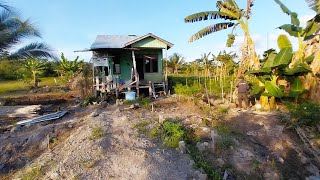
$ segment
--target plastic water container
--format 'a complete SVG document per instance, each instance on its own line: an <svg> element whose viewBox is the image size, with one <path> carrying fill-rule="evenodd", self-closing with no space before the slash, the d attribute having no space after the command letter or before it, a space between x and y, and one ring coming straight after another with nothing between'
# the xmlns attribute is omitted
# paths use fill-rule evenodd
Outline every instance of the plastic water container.
<svg viewBox="0 0 320 180"><path fill-rule="evenodd" d="M125 99L128 100L135 100L135 98L136 92L125 92Z"/></svg>

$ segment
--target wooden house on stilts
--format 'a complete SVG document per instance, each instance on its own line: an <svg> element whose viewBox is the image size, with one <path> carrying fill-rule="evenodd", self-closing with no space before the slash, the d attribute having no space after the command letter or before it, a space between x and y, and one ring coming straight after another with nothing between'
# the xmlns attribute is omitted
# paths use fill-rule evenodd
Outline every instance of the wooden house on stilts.
<svg viewBox="0 0 320 180"><path fill-rule="evenodd" d="M143 36L129 35L125 36L113 35L98 35L95 40L90 49L93 53L92 59L91 59L93 66L93 77L94 91L96 96L106 93L113 93L117 95L121 92L126 91L135 91L138 97L140 93L140 89L145 88L149 89L149 96L153 97L157 97L157 93L165 92L166 94L167 84L163 72L163 63L164 53L173 46L173 44L159 37L150 33Z"/></svg>

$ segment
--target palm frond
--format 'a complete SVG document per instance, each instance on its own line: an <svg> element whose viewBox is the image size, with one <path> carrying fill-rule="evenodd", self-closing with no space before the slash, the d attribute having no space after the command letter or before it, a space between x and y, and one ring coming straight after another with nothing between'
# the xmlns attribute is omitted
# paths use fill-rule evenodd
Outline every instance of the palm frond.
<svg viewBox="0 0 320 180"><path fill-rule="evenodd" d="M41 37L40 33L38 29L34 27L33 23L29 19L25 21L21 21L21 20L17 18L12 18L14 19L8 20L7 24L11 24L6 27L5 26L7 25L4 25L5 29L4 27L0 32L0 48L3 49L9 49L19 43L25 38L32 37L32 36Z"/></svg>
<svg viewBox="0 0 320 180"><path fill-rule="evenodd" d="M209 26L199 31L195 34L190 37L189 42L192 42L197 40L205 36L214 32L220 31L234 26L235 24L231 22L228 22L224 23L220 23L212 25Z"/></svg>
<svg viewBox="0 0 320 180"><path fill-rule="evenodd" d="M24 46L26 47L21 48L9 56L11 58L48 58L56 60L57 58L54 54L52 49L47 45L43 43L31 43L31 44Z"/></svg>
<svg viewBox="0 0 320 180"><path fill-rule="evenodd" d="M5 3L4 1L0 1L0 7L6 10L7 11L13 11L13 8Z"/></svg>
<svg viewBox="0 0 320 180"><path fill-rule="evenodd" d="M309 7L313 10L318 13L320 13L320 0L306 0L306 2L307 2Z"/></svg>
<svg viewBox="0 0 320 180"><path fill-rule="evenodd" d="M216 11L205 11L207 12L202 12L194 14L188 16L184 19L186 23L192 22L191 23L199 21L207 20L212 19L220 19L231 20L235 20L236 18L228 16L228 14L222 12Z"/></svg>

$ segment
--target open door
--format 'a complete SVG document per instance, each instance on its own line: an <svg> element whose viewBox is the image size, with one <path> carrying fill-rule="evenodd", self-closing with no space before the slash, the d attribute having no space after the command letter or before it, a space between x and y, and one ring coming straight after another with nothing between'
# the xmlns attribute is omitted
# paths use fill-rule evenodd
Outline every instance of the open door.
<svg viewBox="0 0 320 180"><path fill-rule="evenodd" d="M144 80L144 59L139 57L137 58L136 59L137 71L139 75L139 80Z"/></svg>

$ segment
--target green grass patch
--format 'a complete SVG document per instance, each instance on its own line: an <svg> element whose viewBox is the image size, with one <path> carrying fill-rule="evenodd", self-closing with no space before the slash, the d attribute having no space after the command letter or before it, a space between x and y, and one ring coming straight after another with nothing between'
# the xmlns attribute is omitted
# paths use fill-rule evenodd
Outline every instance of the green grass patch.
<svg viewBox="0 0 320 180"><path fill-rule="evenodd" d="M138 103L141 107L146 108L150 108L150 106L151 100L148 98L137 98L139 99L131 100L124 101L125 104L134 104Z"/></svg>
<svg viewBox="0 0 320 180"><path fill-rule="evenodd" d="M178 147L178 143L183 139L185 133L183 128L179 123L167 121L163 123L163 124L152 129L149 134L152 137L156 137L162 140L165 147L174 148Z"/></svg>
<svg viewBox="0 0 320 180"><path fill-rule="evenodd" d="M315 102L304 102L306 103L297 104L289 103L287 104L287 108L288 108L290 113L293 118L289 120L291 124L295 126L296 125L316 126L320 121L320 104Z"/></svg>
<svg viewBox="0 0 320 180"><path fill-rule="evenodd" d="M23 175L22 173L21 179L24 180L34 180L38 179L43 175L42 168L41 166L36 166L38 167L35 167L26 171Z"/></svg>
<svg viewBox="0 0 320 180"><path fill-rule="evenodd" d="M30 89L32 86L31 84L23 80L16 80L12 81L0 81L0 94L3 94L17 91L30 90ZM40 78L41 82L39 83L40 87L51 86L56 86L54 78L55 80L56 78L57 85L62 85L64 84L61 78L59 77L47 77L45 78Z"/></svg>
<svg viewBox="0 0 320 180"><path fill-rule="evenodd" d="M93 128L91 132L91 136L89 138L90 140L94 140L102 138L104 135L105 134L103 129L101 128L103 127L96 127L94 128Z"/></svg>
<svg viewBox="0 0 320 180"><path fill-rule="evenodd" d="M218 112L222 114L228 114L228 113L230 109L229 107L223 106L219 106L218 108Z"/></svg>
<svg viewBox="0 0 320 180"><path fill-rule="evenodd" d="M208 175L209 179L217 180L221 180L222 178L218 171L217 172L214 168L203 154L203 153L200 152L194 143L192 144L188 144L187 147L189 153L191 157L195 163L194 165L196 169L201 169Z"/></svg>

